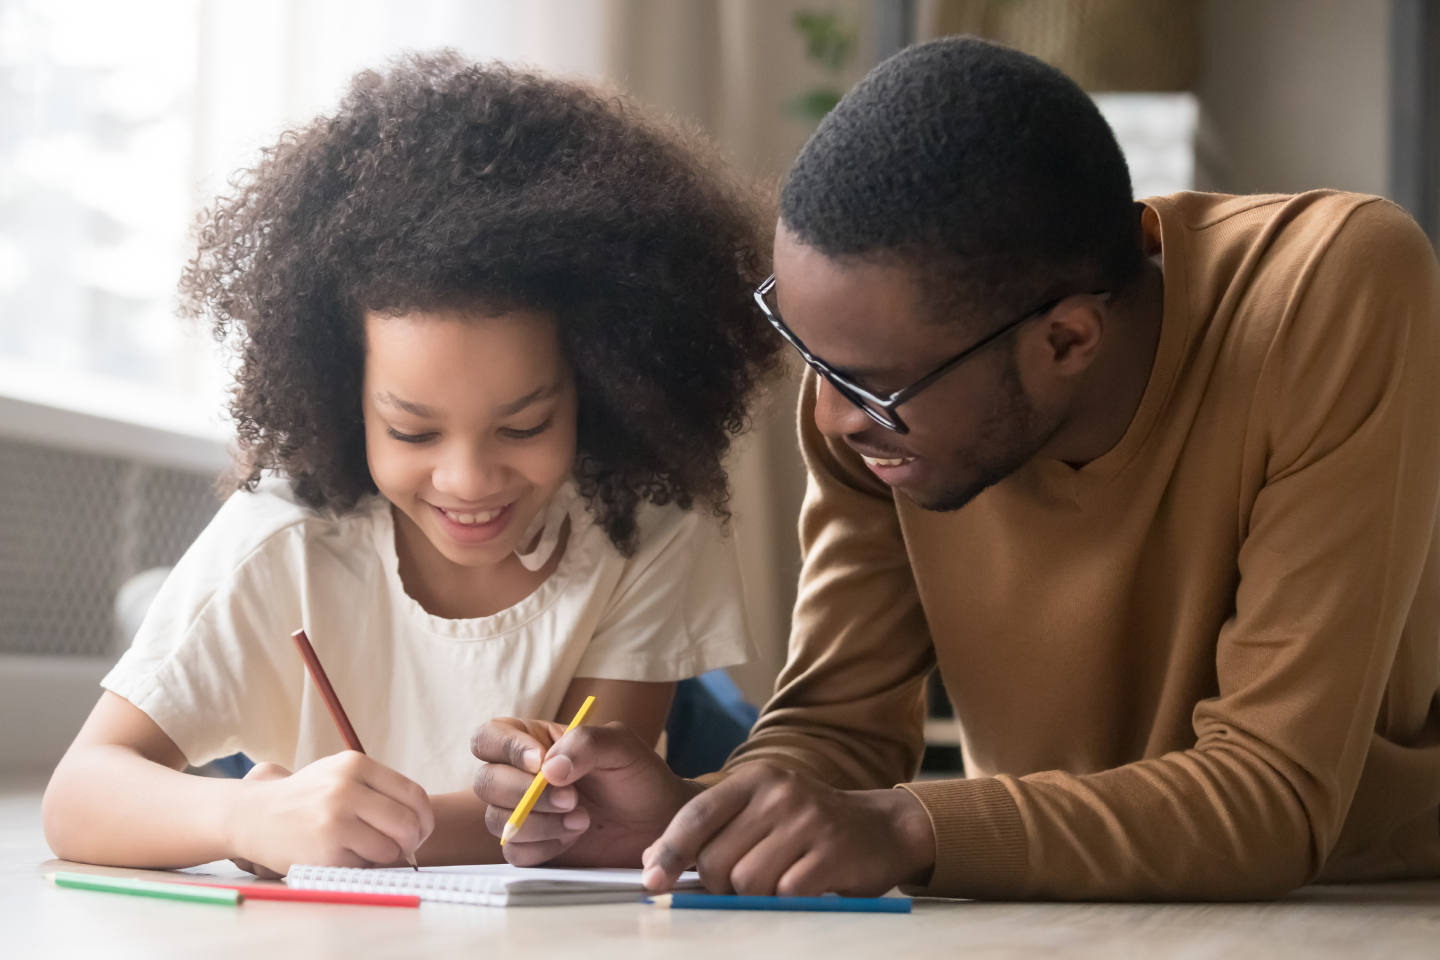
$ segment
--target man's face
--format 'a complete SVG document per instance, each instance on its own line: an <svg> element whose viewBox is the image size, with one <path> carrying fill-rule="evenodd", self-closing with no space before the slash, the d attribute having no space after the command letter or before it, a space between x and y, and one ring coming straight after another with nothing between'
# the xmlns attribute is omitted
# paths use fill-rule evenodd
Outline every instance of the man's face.
<svg viewBox="0 0 1440 960"><path fill-rule="evenodd" d="M911 432L901 435L878 425L821 379L815 417L818 429L828 437L842 440L863 457L871 472L927 510L954 511L1031 459L1059 429L1059 416L1038 413L1023 385L1011 336L1005 338L953 369L898 409ZM903 266L834 260L799 242L782 224L777 230L775 250L776 302L782 319L813 354L870 391L884 395L907 387L973 344L1007 318L935 318L922 303L914 274Z"/></svg>

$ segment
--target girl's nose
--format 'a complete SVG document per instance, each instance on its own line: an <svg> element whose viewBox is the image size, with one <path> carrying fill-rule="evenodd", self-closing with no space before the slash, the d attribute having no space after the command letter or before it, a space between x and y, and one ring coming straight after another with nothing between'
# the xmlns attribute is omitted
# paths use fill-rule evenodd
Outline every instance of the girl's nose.
<svg viewBox="0 0 1440 960"><path fill-rule="evenodd" d="M436 490L467 503L479 502L504 490L506 467L481 447L458 444L452 449L445 451L436 465L432 475L432 482Z"/></svg>

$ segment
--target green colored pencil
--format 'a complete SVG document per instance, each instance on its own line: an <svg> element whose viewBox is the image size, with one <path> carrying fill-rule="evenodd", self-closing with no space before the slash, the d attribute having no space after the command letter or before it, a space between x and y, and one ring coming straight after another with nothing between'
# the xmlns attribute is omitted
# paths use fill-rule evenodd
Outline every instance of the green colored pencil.
<svg viewBox="0 0 1440 960"><path fill-rule="evenodd" d="M236 906L243 900L243 894L238 890L195 886L67 872L53 872L45 875L45 879L57 886L62 887L183 901Z"/></svg>

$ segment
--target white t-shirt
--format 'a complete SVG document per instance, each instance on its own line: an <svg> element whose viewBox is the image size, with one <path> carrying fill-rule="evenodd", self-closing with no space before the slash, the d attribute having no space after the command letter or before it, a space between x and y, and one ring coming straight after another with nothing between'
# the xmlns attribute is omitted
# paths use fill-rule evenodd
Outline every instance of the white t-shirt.
<svg viewBox="0 0 1440 960"><path fill-rule="evenodd" d="M639 546L633 557L621 557L569 483L555 496L572 529L558 569L528 598L492 616L459 621L432 616L405 593L399 576L391 504L379 495L365 499L351 512L336 516L298 504L287 481L267 480L254 492L233 494L165 581L129 650L101 683L152 717L194 765L243 750L252 760L277 762L293 770L346 748L293 643L291 633L303 625L367 753L435 794L468 789L479 765L468 749L474 728L496 715L553 719L572 677L672 682L746 660L750 654L735 545L706 514L644 504L638 512Z"/></svg>

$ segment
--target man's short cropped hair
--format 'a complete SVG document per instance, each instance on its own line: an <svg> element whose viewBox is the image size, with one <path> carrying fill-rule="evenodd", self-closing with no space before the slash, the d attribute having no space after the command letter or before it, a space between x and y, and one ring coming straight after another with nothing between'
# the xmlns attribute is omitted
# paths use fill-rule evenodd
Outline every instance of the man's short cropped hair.
<svg viewBox="0 0 1440 960"><path fill-rule="evenodd" d="M952 37L912 47L881 63L824 119L797 159L782 192L781 219L800 241L837 260L851 257L908 264L918 270L925 301L939 319L974 319L983 325L1065 294L1121 287L1141 273L1143 255L1128 169L1112 131L1089 96L1061 72L1031 56L972 37Z"/></svg>

